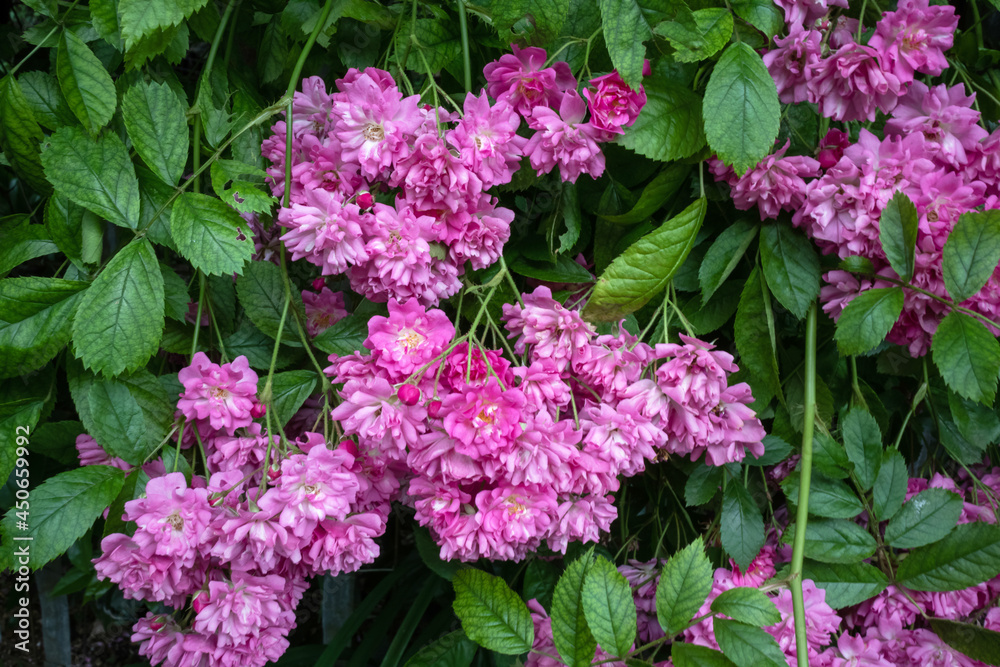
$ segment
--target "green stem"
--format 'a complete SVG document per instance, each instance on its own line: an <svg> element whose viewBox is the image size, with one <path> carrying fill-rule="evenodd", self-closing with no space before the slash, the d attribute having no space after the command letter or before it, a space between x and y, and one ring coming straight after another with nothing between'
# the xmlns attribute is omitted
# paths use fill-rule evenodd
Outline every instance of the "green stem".
<svg viewBox="0 0 1000 667"><path fill-rule="evenodd" d="M798 667L808 667L808 653L802 583L805 541L808 516L808 505L812 466L812 451L815 411L816 387L816 338L817 320L816 305L814 301L810 306L807 316L805 362L805 385L803 435L800 463L800 484L790 577L790 588L792 593L797 661Z"/></svg>
<svg viewBox="0 0 1000 667"><path fill-rule="evenodd" d="M977 43L980 50L984 49L984 37L981 23L983 22L977 5L978 0L970 0L970 3L974 20L974 31L977 39Z"/></svg>
<svg viewBox="0 0 1000 667"><path fill-rule="evenodd" d="M464 85L466 93L472 92L471 58L467 20L467 14L464 0L457 0L460 22L460 31L463 55L464 79Z"/></svg>
<svg viewBox="0 0 1000 667"><path fill-rule="evenodd" d="M231 0L225 8L215 35L214 36L202 75L202 79L210 77L221 41L228 21L234 9L234 2ZM195 172L199 171L201 156L201 141L202 129L201 112L200 108L194 119L193 134L193 168ZM200 193L200 180L195 180L193 187L195 193ZM197 101L202 81L199 81L195 97Z"/></svg>
<svg viewBox="0 0 1000 667"><path fill-rule="evenodd" d="M59 28L63 26L65 19L72 10L78 4L79 0L75 0L67 9L62 20L56 20L56 24L36 46L20 61L10 69L7 75L13 77L17 70L37 52Z"/></svg>
<svg viewBox="0 0 1000 667"><path fill-rule="evenodd" d="M979 319L986 324L998 329L1000 329L1000 324L973 310L960 306L952 301L926 290L912 285L904 281L886 276L880 276L878 278L929 297L940 302L948 306L952 309Z"/></svg>

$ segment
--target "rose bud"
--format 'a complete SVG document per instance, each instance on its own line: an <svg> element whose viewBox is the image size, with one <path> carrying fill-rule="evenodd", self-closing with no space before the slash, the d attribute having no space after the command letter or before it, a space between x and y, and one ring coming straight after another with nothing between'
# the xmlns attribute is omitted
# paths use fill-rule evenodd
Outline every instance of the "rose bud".
<svg viewBox="0 0 1000 667"><path fill-rule="evenodd" d="M326 282L324 277L319 277L312 282L312 286L313 290L318 292L322 290L325 286Z"/></svg>
<svg viewBox="0 0 1000 667"><path fill-rule="evenodd" d="M435 418L439 417L442 407L442 402L437 400L431 402L427 408L429 417Z"/></svg>
<svg viewBox="0 0 1000 667"><path fill-rule="evenodd" d="M398 388L397 394L401 402L409 406L414 406L419 402L421 394L420 390L416 386L409 384L405 384Z"/></svg>
<svg viewBox="0 0 1000 667"><path fill-rule="evenodd" d="M250 411L252 418L257 419L262 417L266 414L267 408L266 404L260 402L256 402L253 406Z"/></svg>
<svg viewBox="0 0 1000 667"><path fill-rule="evenodd" d="M363 192L358 194L356 198L356 202L360 209L365 210L371 209L373 207L374 201L372 194L369 192Z"/></svg>

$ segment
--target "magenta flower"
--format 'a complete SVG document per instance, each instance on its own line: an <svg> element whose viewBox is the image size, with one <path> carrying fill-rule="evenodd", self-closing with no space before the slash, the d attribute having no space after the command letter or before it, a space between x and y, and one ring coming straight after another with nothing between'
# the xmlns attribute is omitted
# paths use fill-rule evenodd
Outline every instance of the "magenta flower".
<svg viewBox="0 0 1000 667"><path fill-rule="evenodd" d="M494 185L508 183L517 169L527 139L516 134L521 118L507 101L499 101L491 107L484 91L479 97L468 92L464 104L464 114L455 127L446 134L447 142L458 150L463 164L478 177L484 189Z"/></svg>
<svg viewBox="0 0 1000 667"><path fill-rule="evenodd" d="M426 309L414 300L406 301L401 304L391 298L388 303L389 317L374 316L368 321L369 336L364 342L365 347L373 351L372 357L376 365L389 373L390 377L403 379L438 356L450 343L456 332L447 314L437 309Z"/></svg>
<svg viewBox="0 0 1000 667"><path fill-rule="evenodd" d="M646 95L641 85L637 91L625 84L617 70L590 80L590 84L595 89L587 88L582 93L587 100L591 118L590 124L609 135L608 139L625 132L623 128L633 125L646 102Z"/></svg>
<svg viewBox="0 0 1000 667"><path fill-rule="evenodd" d="M573 90L564 93L557 112L549 107L539 106L534 109L528 123L530 128L536 131L524 147L524 152L528 155L532 167L540 174L550 173L558 164L562 180L575 183L580 174L585 173L596 179L604 172L605 161L597 142L602 139L602 131L590 123L583 123L587 108L584 100Z"/></svg>
<svg viewBox="0 0 1000 667"><path fill-rule="evenodd" d="M361 73L350 85L349 92L335 101L333 112L337 118L333 134L341 141L344 160L358 162L363 173L375 179L396 160L408 154L407 142L421 124L421 117L418 108L419 96L404 97L395 87L383 87L367 73Z"/></svg>
<svg viewBox="0 0 1000 667"><path fill-rule="evenodd" d="M289 228L281 237L291 252L293 260L304 259L321 268L324 276L343 273L356 264L367 261L369 257L364 241L364 235L360 210L355 204L343 203L342 195L322 189L309 189L304 191L304 204L292 203L290 207L279 209L278 220L282 226Z"/></svg>
<svg viewBox="0 0 1000 667"><path fill-rule="evenodd" d="M256 402L258 376L249 366L247 358L243 355L221 366L210 361L204 352L198 352L193 356L191 365L180 370L178 378L184 387L177 404L178 409L189 421L207 421L213 430L222 430L231 435L240 427L249 426L253 420L251 412Z"/></svg>
<svg viewBox="0 0 1000 667"><path fill-rule="evenodd" d="M776 84L781 102L786 104L806 101L809 95L810 78L813 67L820 62L822 34L815 30L805 30L796 25L792 25L788 36L775 38L776 47L763 55L763 61Z"/></svg>
<svg viewBox="0 0 1000 667"><path fill-rule="evenodd" d="M928 0L901 0L898 4L896 11L885 13L876 25L875 31L868 45L879 52L888 69L904 84L913 81L915 72L938 76L948 65L944 52L951 48L958 22L954 7L946 5L929 5Z"/></svg>
<svg viewBox="0 0 1000 667"><path fill-rule="evenodd" d="M245 572L233 571L231 581L209 581L207 603L197 612L191 627L197 632L215 636L219 647L244 644L249 637L259 637L263 628L276 626L289 628L294 625L294 612L282 606L279 594L285 590L285 579L277 575L255 576Z"/></svg>
<svg viewBox="0 0 1000 667"><path fill-rule="evenodd" d="M288 457L282 462L280 475L275 486L269 489L259 501L261 509L279 514L279 523L300 538L307 537L318 523L325 519L341 520L348 515L360 488L358 481L351 469L353 457L341 450L331 450L325 447L313 447L307 455L296 454Z"/></svg>
<svg viewBox="0 0 1000 667"><path fill-rule="evenodd" d="M560 61L555 62L551 67L545 68L546 54L545 50L537 47L522 48L512 44L511 49L512 53L502 55L498 61L488 63L484 69L488 94L499 102L505 101L524 117L529 119L533 109L539 106L554 107L558 105L564 91L575 90L576 82L567 63Z"/></svg>
<svg viewBox="0 0 1000 667"><path fill-rule="evenodd" d="M514 440L522 432L521 411L525 404L525 397L521 391L510 387L503 389L495 377L490 377L481 387L471 388L464 392L451 394L443 400L443 424L447 433L457 441L456 450L476 457L509 448Z"/></svg>
<svg viewBox="0 0 1000 667"><path fill-rule="evenodd" d="M731 188L730 194L737 209L748 210L756 205L762 220L776 219L781 210L794 211L800 208L805 200L806 184L803 178L818 176L820 167L819 162L811 157L801 156L784 157L791 141L786 141L785 145L774 153L765 157L752 169L739 178L730 168L717 161L713 163L712 169L718 179L724 175Z"/></svg>
<svg viewBox="0 0 1000 667"><path fill-rule="evenodd" d="M452 154L448 147L433 131L417 137L408 156L395 161L392 175L389 181L390 186L401 188L405 201L417 211L447 210L454 213L466 206L468 200L477 201L483 189L483 183L459 158Z"/></svg>
<svg viewBox="0 0 1000 667"><path fill-rule="evenodd" d="M877 109L887 113L895 107L899 96L904 92L898 76L884 70L879 53L871 47L851 43L843 46L827 58L810 66L809 101L818 104L820 114L838 121L853 120L875 121Z"/></svg>
<svg viewBox="0 0 1000 667"><path fill-rule="evenodd" d="M517 304L504 304L503 317L511 338L517 338L514 351L520 354L530 345L532 359L552 359L561 373L571 361L581 354L594 335L595 329L581 317L578 311L568 309L552 298L551 290L545 286L539 286L531 294L523 295L524 307Z"/></svg>
<svg viewBox="0 0 1000 667"><path fill-rule="evenodd" d="M949 88L943 84L929 88L921 82L915 80L911 85L907 95L901 98L885 128L887 134L907 135L916 132L924 134L929 155L952 167L960 168L969 163L969 157L990 134L979 125L980 113L971 108L975 99L974 95L965 96L963 85L959 85Z"/></svg>

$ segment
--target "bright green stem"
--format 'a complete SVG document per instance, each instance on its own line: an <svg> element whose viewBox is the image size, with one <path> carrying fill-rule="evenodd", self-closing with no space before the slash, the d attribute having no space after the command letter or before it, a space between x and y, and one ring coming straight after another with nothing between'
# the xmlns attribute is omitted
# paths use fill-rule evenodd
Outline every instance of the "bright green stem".
<svg viewBox="0 0 1000 667"><path fill-rule="evenodd" d="M199 280L199 295L198 304L192 340L190 359L196 354L201 320L205 298L206 279L204 274L200 271L197 272ZM182 422L179 429L177 440L177 446L173 463L172 472L176 472L179 458L181 445L183 438L186 422Z"/></svg>
<svg viewBox="0 0 1000 667"><path fill-rule="evenodd" d="M471 59L468 30L466 6L464 0L457 0L457 4L460 18L460 31L463 55L464 77L464 86L467 93L472 91Z"/></svg>
<svg viewBox="0 0 1000 667"><path fill-rule="evenodd" d="M316 25L306 41L293 69L286 93L287 100L286 119L286 145L285 168L285 189L283 199L283 206L288 208L290 200L291 166L293 110L293 96L306 60L320 32L325 26L333 5L333 0L326 0Z"/></svg>
<svg viewBox="0 0 1000 667"><path fill-rule="evenodd" d="M812 464L812 450L815 414L816 378L816 339L817 321L816 306L815 302L810 305L807 317L805 349L805 385L803 435L800 463L800 486L796 518L791 569L790 584L792 595L798 667L808 667L808 653L802 583L802 578Z"/></svg>
<svg viewBox="0 0 1000 667"><path fill-rule="evenodd" d="M234 2L230 1L227 5L222 16L218 27L213 39L202 76L210 76L222 37L226 26L234 8ZM193 171L198 172L200 167L201 155L201 143L202 127L201 112L199 108L199 113L194 117L193 136ZM200 192L200 181L196 179L193 184L193 189L196 193ZM201 85L199 81L199 90ZM198 97L196 93L196 101Z"/></svg>

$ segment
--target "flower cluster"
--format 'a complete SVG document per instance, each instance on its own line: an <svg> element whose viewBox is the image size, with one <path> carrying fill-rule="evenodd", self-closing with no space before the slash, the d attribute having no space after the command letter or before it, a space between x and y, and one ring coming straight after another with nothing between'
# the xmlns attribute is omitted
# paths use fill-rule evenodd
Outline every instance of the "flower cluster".
<svg viewBox="0 0 1000 667"><path fill-rule="evenodd" d="M973 623L979 618L986 629L1000 630L1000 612L994 606L1000 591L1000 576L970 588L943 592L905 591L891 584L866 601L836 610L827 603L826 592L809 579L803 581L808 664L823 667L907 667L918 664L945 667L983 667L983 663L972 659L947 645L928 625L928 617ZM731 568L716 568L710 594L694 617L708 616L684 631L683 641L718 650L711 608L712 601L723 592L740 586L765 590L779 612L782 620L763 629L775 639L790 667L797 665L791 590L772 582L778 565L789 560L791 552L777 531L771 533L763 549L744 571L730 561ZM964 500L957 524L980 521L995 524L1000 503L1000 468L981 468L961 471L956 480L938 473L930 479L909 478L906 500L927 489L942 489L956 494ZM630 561L618 569L631 585L638 614L638 643L644 644L664 637L656 618L655 595L663 562L655 559L647 562Z"/></svg>
<svg viewBox="0 0 1000 667"><path fill-rule="evenodd" d="M479 270L497 261L508 238L514 213L501 205L490 189L510 182L524 155L537 172L544 175L558 166L562 179L573 182L584 173L596 178L602 174L605 162L598 143L612 140L635 120L646 99L643 92L629 90L616 72L592 80L583 97L577 92L578 84L564 61L545 68L546 54L542 48L514 49L484 68L487 86L479 95L467 94L460 112L420 104L418 95L405 96L387 72L372 68L348 71L331 94L317 76L305 80L293 100L292 119L291 181L285 183L286 121L278 122L261 149L273 165L268 171L273 193L279 197L288 189L289 205L279 210L278 221L287 231L281 236L295 260L303 259L321 268L322 275L346 274L353 290L376 302L416 300L430 306L458 292L466 266ZM517 134L523 120L531 134Z"/></svg>
<svg viewBox="0 0 1000 667"><path fill-rule="evenodd" d="M798 0L781 2L790 30L764 58L784 102L814 102L821 114L836 120L875 120L877 110L889 114L882 138L864 128L853 144L845 132L831 128L814 157L785 155L787 144L741 177L718 161L712 166L717 179L728 181L737 209L758 208L762 219L776 218L781 210L793 213L792 222L803 229L825 253L865 257L875 266L875 275L865 280L839 269L827 273L821 296L825 311L836 319L846 304L863 290L891 285L885 278L897 278L880 245L880 215L896 193L903 193L915 205L919 217L913 285L924 291L906 290L903 313L886 339L907 346L913 356L923 355L948 307L935 297L947 298L942 269L942 248L962 213L1000 207L1000 129L989 134L961 86L927 85L914 79L915 74L939 75L948 65L944 53L951 46L958 19L949 5L928 5L927 0L901 0L896 11L883 14L866 46L855 42L859 27L855 19L828 20L826 2ZM1000 276L997 272L979 292L961 304L993 320L1000 312Z"/></svg>
<svg viewBox="0 0 1000 667"><path fill-rule="evenodd" d="M684 338L682 344L648 346L624 331L616 335L599 335L579 315L553 299L548 287L538 287L519 304L503 306L503 319L514 343L508 358L463 336L456 339L453 326L443 311L426 309L413 300L401 305L390 299L388 317L372 317L365 346L371 354L333 355L327 371L340 386L341 403L331 415L370 457L405 474L406 502L413 507L418 522L430 528L444 559L520 559L543 544L563 553L570 541L596 541L617 516L611 494L619 490L619 477L640 473L647 463L672 454L707 459L713 466L743 459L746 449L760 456L764 428L747 404L753 401L747 384L728 385L728 376L737 369L730 355L696 339Z"/></svg>
<svg viewBox="0 0 1000 667"><path fill-rule="evenodd" d="M152 664L242 667L276 661L289 645L286 636L295 624L295 610L313 574L349 572L375 560L380 550L374 540L384 532L390 497L396 487L386 477L373 474L374 465L348 441L330 449L321 434L306 432L283 450L277 437L268 437L255 420L265 413L257 398L258 379L243 356L221 366L200 353L178 374L184 387L177 408L205 454L206 477L194 475L189 483L182 472L168 472L161 460L144 468L150 478L141 497L125 503L123 520L135 523L134 534L114 533L103 538L101 555L94 561L98 577L118 584L126 598L144 600L181 611L189 609L190 622L180 623L171 613L150 613L135 625L133 639ZM123 465L89 439L78 443L83 464Z"/></svg>

